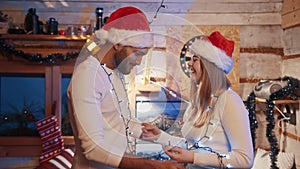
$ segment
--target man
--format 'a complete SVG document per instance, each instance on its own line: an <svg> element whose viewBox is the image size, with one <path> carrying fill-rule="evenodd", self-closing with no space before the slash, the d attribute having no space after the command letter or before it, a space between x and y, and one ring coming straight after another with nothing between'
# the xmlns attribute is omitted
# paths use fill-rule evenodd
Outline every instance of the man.
<svg viewBox="0 0 300 169"><path fill-rule="evenodd" d="M131 113L128 99L124 84L124 74L129 74L133 67L140 64L143 56L147 53L153 42L148 22L144 13L138 9L133 7L124 7L113 12L102 29L96 31L94 36L84 45L78 58L68 90L70 119L75 139L76 150L72 167L81 169L92 168L142 168L153 169L158 168L162 169L175 168L183 168L177 163L169 161L162 162L162 161L149 160L135 157L132 148L131 137L140 138L142 132L142 128L140 123L131 117Z"/></svg>

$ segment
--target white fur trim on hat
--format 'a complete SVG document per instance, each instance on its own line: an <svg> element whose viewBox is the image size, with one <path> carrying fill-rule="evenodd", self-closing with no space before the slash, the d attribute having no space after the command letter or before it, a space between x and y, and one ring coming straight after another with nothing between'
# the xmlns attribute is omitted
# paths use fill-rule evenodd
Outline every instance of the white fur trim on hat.
<svg viewBox="0 0 300 169"><path fill-rule="evenodd" d="M212 44L210 41L203 39L196 39L195 42L194 42L189 46L190 52L205 59L210 62L215 64L216 66L222 70L227 74L231 71L232 67L233 67L234 61L231 57L226 54L226 52L220 49L213 45Z"/></svg>
<svg viewBox="0 0 300 169"><path fill-rule="evenodd" d="M137 30L126 30L120 29L112 28L108 30L101 29L96 31L95 30L95 34L98 39L103 39L107 40L112 43L115 44L119 43L120 44L126 46L130 46L140 48L148 48L153 46L153 36L150 32Z"/></svg>

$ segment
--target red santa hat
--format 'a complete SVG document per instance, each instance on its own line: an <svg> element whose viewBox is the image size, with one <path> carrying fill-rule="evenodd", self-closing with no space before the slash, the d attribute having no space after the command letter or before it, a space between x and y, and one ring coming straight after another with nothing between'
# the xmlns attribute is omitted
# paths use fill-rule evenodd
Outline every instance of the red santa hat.
<svg viewBox="0 0 300 169"><path fill-rule="evenodd" d="M193 41L189 46L189 51L193 54L201 57L214 64L219 68L225 72L227 75L231 70L235 61L232 59L232 55L234 48L234 41L229 40L222 36L220 32L214 32L207 36L198 36L200 37L194 39L194 43Z"/></svg>
<svg viewBox="0 0 300 169"><path fill-rule="evenodd" d="M144 13L140 10L134 7L128 7L120 8L111 14L107 21L102 29L95 31L95 36L99 39L109 40L108 41L114 44L118 43L125 46L130 46L142 48L149 47L153 46L153 36L149 33L150 31L149 23Z"/></svg>

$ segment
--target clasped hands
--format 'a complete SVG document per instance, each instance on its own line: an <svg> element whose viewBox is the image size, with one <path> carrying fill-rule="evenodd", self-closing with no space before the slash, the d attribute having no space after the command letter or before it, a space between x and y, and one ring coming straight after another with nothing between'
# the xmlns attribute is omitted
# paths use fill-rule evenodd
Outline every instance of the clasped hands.
<svg viewBox="0 0 300 169"><path fill-rule="evenodd" d="M194 159L194 155L193 151L192 151L177 147L173 147L169 145L165 145L167 146L163 146L163 149L167 155L171 157L174 160L181 163L193 163ZM141 138L145 140L153 141L157 140L162 133L163 131L160 130L157 126L146 123L142 123L143 129L142 127L143 134L142 132Z"/></svg>

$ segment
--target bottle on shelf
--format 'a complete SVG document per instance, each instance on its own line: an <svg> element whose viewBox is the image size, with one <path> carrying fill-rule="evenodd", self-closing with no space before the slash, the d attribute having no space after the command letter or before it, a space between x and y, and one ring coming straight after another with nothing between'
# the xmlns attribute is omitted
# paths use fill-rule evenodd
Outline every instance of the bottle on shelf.
<svg viewBox="0 0 300 169"><path fill-rule="evenodd" d="M54 18L50 18L48 22L47 20L48 32L48 34L53 35L57 35L58 33L58 21Z"/></svg>
<svg viewBox="0 0 300 169"><path fill-rule="evenodd" d="M37 14L36 13L36 9L34 8L30 8L27 13L25 19L25 29L28 34L32 33L33 34L39 34L39 28L40 30L39 23L39 18Z"/></svg>
<svg viewBox="0 0 300 169"><path fill-rule="evenodd" d="M95 11L96 17L96 25L95 30L98 30L102 28L103 26L103 8L97 7Z"/></svg>

